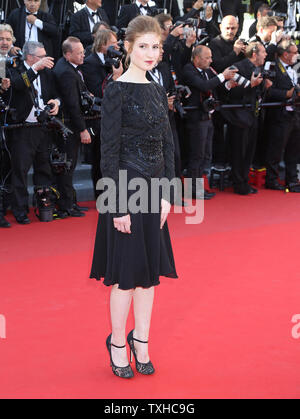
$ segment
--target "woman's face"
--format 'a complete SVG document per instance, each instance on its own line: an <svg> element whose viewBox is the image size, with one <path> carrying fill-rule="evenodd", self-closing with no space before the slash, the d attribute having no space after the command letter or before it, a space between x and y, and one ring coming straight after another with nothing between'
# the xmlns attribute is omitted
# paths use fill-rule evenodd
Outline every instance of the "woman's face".
<svg viewBox="0 0 300 419"><path fill-rule="evenodd" d="M138 68L143 71L148 71L154 68L159 60L160 50L160 43L161 39L157 34L153 33L148 33L137 37L132 47L132 50L130 51L130 44L125 42L126 49L130 52L130 63Z"/></svg>

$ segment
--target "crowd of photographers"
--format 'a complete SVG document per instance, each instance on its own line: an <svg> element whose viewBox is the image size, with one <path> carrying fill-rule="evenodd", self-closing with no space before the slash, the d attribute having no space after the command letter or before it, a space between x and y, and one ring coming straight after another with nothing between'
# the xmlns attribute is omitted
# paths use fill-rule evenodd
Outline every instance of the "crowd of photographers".
<svg viewBox="0 0 300 419"><path fill-rule="evenodd" d="M88 209L78 205L73 184L73 177L80 149L84 149L92 168L92 177L96 200L100 191L95 188L100 177L100 131L101 99L106 86L113 80L117 80L126 68L126 53L123 42L127 25L135 17L141 14L153 16L160 24L162 31L161 53L158 64L147 76L149 80L160 84L165 88L169 103L169 118L175 145L175 176L192 178L192 194L195 199L212 199L216 194L207 188L202 195L197 195L196 179L208 174L213 188L227 174L227 185L233 186L234 193L241 195L257 194L257 190L249 181L249 170L266 168L265 188L300 192L297 169L300 160L299 115L297 101L299 95L298 76L293 66L298 62L298 44L297 19L293 24L291 10L297 11L298 3L290 0L273 2L268 1L250 2L257 21L249 28L249 36L241 39L244 11L241 0L222 1L184 0L184 15L180 14L177 0L155 1L144 0L128 2L94 0L79 1L84 7L74 13L73 0L57 1L26 0L18 1L13 10L6 10L5 22L0 25L0 108L1 127L0 150L0 227L11 227L5 216L6 210L10 207L18 224L29 224L28 172L33 165L34 203L36 214L42 222L55 218L82 217Z"/></svg>

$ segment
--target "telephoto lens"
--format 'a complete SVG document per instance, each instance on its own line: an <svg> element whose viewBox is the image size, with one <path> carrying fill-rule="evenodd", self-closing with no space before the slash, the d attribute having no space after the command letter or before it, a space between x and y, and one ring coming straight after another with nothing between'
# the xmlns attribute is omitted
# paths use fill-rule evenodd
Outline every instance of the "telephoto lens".
<svg viewBox="0 0 300 419"><path fill-rule="evenodd" d="M238 73L236 73L233 78L234 81L240 86L244 88L245 88L249 87L251 82L247 79ZM234 66L232 66L231 65L230 70L235 70L238 68Z"/></svg>

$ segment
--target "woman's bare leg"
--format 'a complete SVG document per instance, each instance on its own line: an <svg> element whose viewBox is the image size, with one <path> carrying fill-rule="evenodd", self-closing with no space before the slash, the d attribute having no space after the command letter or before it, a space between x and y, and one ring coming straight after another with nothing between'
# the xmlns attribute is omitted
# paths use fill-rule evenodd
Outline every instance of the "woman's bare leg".
<svg viewBox="0 0 300 419"><path fill-rule="evenodd" d="M122 290L118 288L118 283L112 287L110 298L110 307L112 328L112 332L111 343L112 343L118 346L122 346L126 344L126 336L125 332L128 315L132 300L134 290ZM115 365L120 367L124 367L128 365L128 359L127 354L126 347L121 349L112 346L111 348L112 358Z"/></svg>
<svg viewBox="0 0 300 419"><path fill-rule="evenodd" d="M149 337L149 333L151 320L154 297L154 287L149 288L145 289L139 287L134 290L133 295L134 306L135 328L133 333L133 337L142 341L148 341ZM134 344L137 354L138 361L142 363L149 363L148 344L140 343L134 340Z"/></svg>

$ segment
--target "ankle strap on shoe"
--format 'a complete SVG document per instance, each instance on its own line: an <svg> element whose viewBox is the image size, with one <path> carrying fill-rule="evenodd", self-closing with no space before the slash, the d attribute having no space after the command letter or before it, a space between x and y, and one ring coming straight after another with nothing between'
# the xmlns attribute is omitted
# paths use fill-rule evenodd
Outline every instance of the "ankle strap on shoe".
<svg viewBox="0 0 300 419"><path fill-rule="evenodd" d="M144 341L137 339L133 337L133 340L138 342L147 344L148 342L149 341Z"/></svg>
<svg viewBox="0 0 300 419"><path fill-rule="evenodd" d="M109 344L112 346L118 348L122 348L126 347L126 345L120 346L118 346L112 343Z"/></svg>

